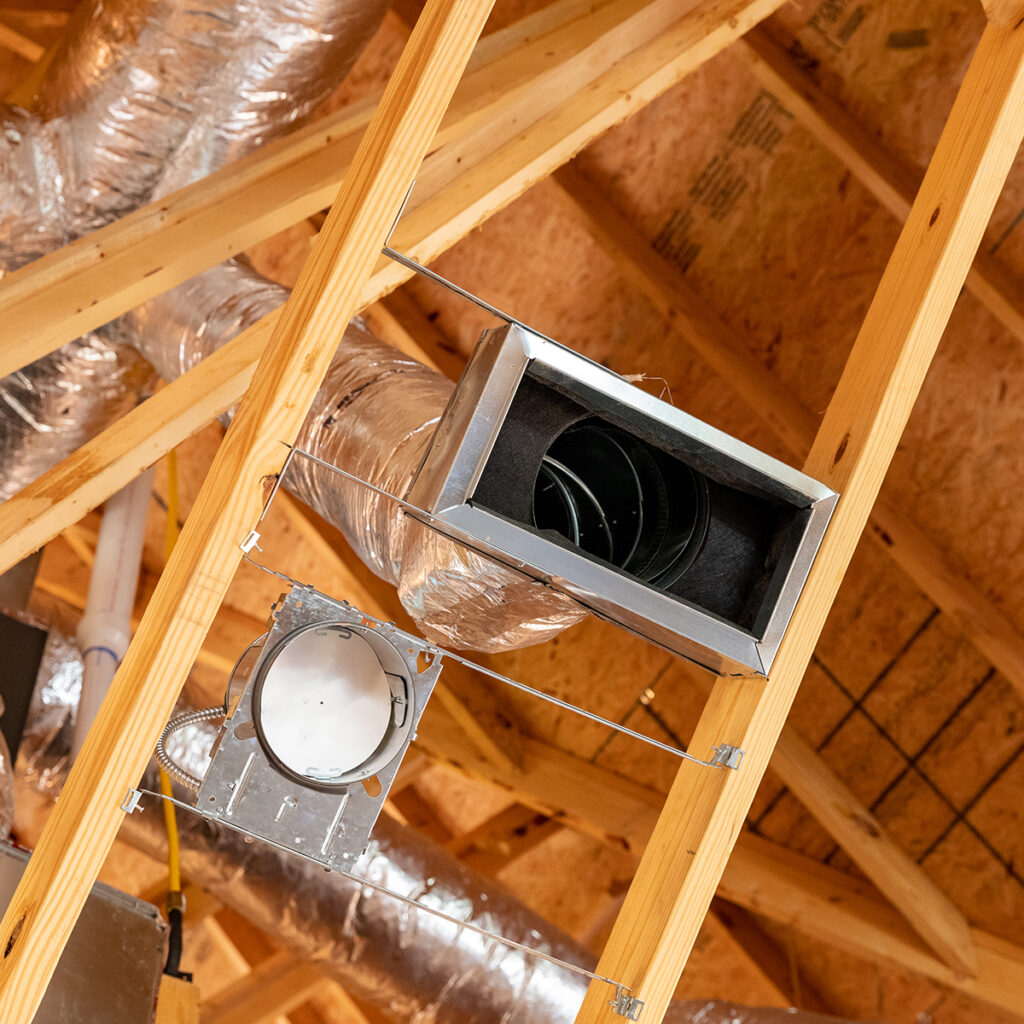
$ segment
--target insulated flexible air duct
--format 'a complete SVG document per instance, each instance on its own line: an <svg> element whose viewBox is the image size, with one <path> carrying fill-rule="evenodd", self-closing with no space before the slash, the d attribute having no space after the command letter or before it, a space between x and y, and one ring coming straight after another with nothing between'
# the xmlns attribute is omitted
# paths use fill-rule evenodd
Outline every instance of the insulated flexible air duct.
<svg viewBox="0 0 1024 1024"><path fill-rule="evenodd" d="M380 576L398 586L402 603L430 639L487 652L542 642L580 619L584 613L567 598L453 542L407 517L396 503L301 457L294 460L284 483L299 497L344 531L360 557ZM381 342L355 320L346 330L298 441L299 446L392 494L405 495L453 387L444 377ZM223 263L139 307L123 320L124 331L166 379L175 378L285 301L287 290L261 277L242 260Z"/></svg>
<svg viewBox="0 0 1024 1024"><path fill-rule="evenodd" d="M572 1024L588 979L566 969L454 925L316 865L187 813L178 813L184 873L299 956L314 959L356 997L374 1005L398 1024ZM384 817L375 828L373 842L353 869L359 876L491 932L587 969L594 969L594 956L521 903L499 884L474 872L434 843ZM49 650L17 763L19 806L29 807L38 792L55 799L67 773L68 719L75 713L82 664L75 650L58 639ZM717 1001L673 1004L666 1019L671 1024L841 1024L836 1020L793 1011L750 1008ZM174 734L167 747L174 760L196 776L204 775L216 726L202 721ZM147 797L143 812L126 816L120 837L159 858L164 858L165 828L158 804Z"/></svg>
<svg viewBox="0 0 1024 1024"><path fill-rule="evenodd" d="M0 252L9 269L202 175L285 131L321 100L340 79L384 13L383 0L305 0L185 4L182 0L114 1L88 4L78 12L37 100L42 119L10 111L6 136L0 136L0 171L22 186L0 202ZM114 330L80 340L0 383L0 409L10 426L0 443L1 497L8 497L133 405L146 381L146 366L134 353L139 348L165 378L172 379L284 301L288 293L235 259L138 308ZM297 493L343 530L374 571L398 586L402 602L431 639L490 652L543 641L584 615L567 599L408 521L394 504L308 464L300 467ZM395 494L404 494L450 390L448 383L356 328L339 332L340 349L299 444Z"/></svg>
<svg viewBox="0 0 1024 1024"><path fill-rule="evenodd" d="M89 0L78 7L41 87L34 114L0 106L0 276L284 133L333 91L380 22L389 4L384 0ZM0 500L8 498L143 398L153 376L134 349L97 332L88 335L0 381Z"/></svg>

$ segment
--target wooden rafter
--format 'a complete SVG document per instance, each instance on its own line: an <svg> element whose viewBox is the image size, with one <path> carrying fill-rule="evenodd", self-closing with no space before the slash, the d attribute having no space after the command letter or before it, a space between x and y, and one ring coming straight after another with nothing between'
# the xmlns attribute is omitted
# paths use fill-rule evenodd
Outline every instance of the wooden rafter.
<svg viewBox="0 0 1024 1024"><path fill-rule="evenodd" d="M431 0L407 45L254 378L217 455L161 581L0 926L6 956L0 966L0 1017L12 1024L29 1024L78 914L119 826L125 794L140 776L239 561L241 542L260 516L265 479L279 473L287 447L298 432L333 354L331 326L352 317L383 241L456 86L491 6L487 0Z"/></svg>
<svg viewBox="0 0 1024 1024"><path fill-rule="evenodd" d="M319 967L310 961L299 959L286 952L280 952L261 962L249 974L244 975L209 999L203 1001L200 1008L203 1024L261 1024L300 1006L325 985L326 979Z"/></svg>
<svg viewBox="0 0 1024 1024"><path fill-rule="evenodd" d="M852 556L926 372L1024 133L1024 33L989 26L983 35L909 217L903 229L805 465L807 473L832 485L842 496L768 680L718 680L697 727L691 747L699 757L709 757L715 744L730 743L747 751L741 770L713 776L689 763L681 767L601 961L599 972L626 984L649 1005L652 1020L661 1020L773 749L845 570ZM585 1024L611 1019L606 994L592 984L577 1020ZM959 960L975 973L976 950L958 949Z"/></svg>
<svg viewBox="0 0 1024 1024"><path fill-rule="evenodd" d="M618 121L636 111L730 43L782 0L732 0L723 7L695 6L668 30L629 54L630 36L623 43L615 34L594 69L589 69L561 104L531 123L533 90L525 107L517 103L501 109L510 136L498 130L451 139L425 160L410 207L396 234L396 245L425 261L436 256ZM235 402L248 385L252 370L277 321L278 312L270 314L106 430L0 507L0 571L20 560L110 496L140 472ZM119 272L111 252L104 261L109 273L96 284L103 296L129 288L129 306L242 247L241 235L219 236L217 256L203 260L201 255L225 212L240 232L251 219L261 217L261 229L245 245L320 208L337 173L338 153L329 152L329 171L315 187L298 162L271 187L265 179L254 195L226 186L198 195L214 176L177 193L184 208L194 211L189 234L175 245L168 233L185 213L172 207L149 206L139 211L138 236L157 247L150 255L169 274L172 262L166 257L192 240L197 246L182 256L174 278L144 294L148 263L137 249L128 247ZM364 290L361 305L368 305L402 281L405 272L385 260ZM0 343L0 364L16 368L34 356L19 336L11 349ZM304 207L287 207L283 219L270 221L268 209L281 192ZM0 339L12 323L3 290L16 276L0 281ZM21 278L14 296L20 306L40 283ZM75 259L56 276L73 275L78 259L100 261L97 251ZM275 168L291 139L270 150ZM500 49L502 34L495 33L480 44ZM56 306L52 292L43 304L54 314ZM299 155L305 152L304 135L295 143ZM579 0L565 0L561 6L580 7ZM82 240L95 242L105 228ZM76 330L93 320L75 320ZM112 315L109 309L100 316L95 325ZM116 224L131 223L134 213ZM238 208L239 196L249 203Z"/></svg>
<svg viewBox="0 0 1024 1024"><path fill-rule="evenodd" d="M1003 27L1017 28L1024 17L1024 4L1019 0L982 0L982 5L988 18L993 24Z"/></svg>

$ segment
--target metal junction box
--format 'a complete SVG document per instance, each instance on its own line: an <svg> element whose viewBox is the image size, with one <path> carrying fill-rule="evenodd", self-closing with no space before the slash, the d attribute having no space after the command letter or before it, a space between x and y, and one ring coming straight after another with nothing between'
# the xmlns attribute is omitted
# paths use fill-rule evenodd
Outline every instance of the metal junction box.
<svg viewBox="0 0 1024 1024"><path fill-rule="evenodd" d="M767 674L799 597L838 496L826 486L643 391L610 370L514 323L483 334L450 400L406 500L428 514L431 527L563 591L600 616L678 654L724 674Z"/></svg>

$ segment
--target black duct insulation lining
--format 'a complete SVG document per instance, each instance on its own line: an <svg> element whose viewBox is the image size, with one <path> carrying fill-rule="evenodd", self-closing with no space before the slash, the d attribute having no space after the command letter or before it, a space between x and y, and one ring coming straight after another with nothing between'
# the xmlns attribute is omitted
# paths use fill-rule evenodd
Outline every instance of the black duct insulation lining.
<svg viewBox="0 0 1024 1024"><path fill-rule="evenodd" d="M687 472L679 463L690 467L706 483L709 514L701 548L682 576L662 587L655 581L648 585L685 599L745 629L753 629L784 537L799 515L798 511L773 499L731 486L724 474L709 472L706 464L681 458L650 438L643 438L663 465ZM472 497L472 503L524 526L560 545L578 550L570 540L550 530L537 530L534 518L534 495L543 460L560 436L585 421L603 424L614 433L624 426L546 383L527 375L521 381ZM609 471L606 465L587 467L597 477ZM590 552L591 558L621 572L621 568ZM635 427L629 428L633 436L643 436Z"/></svg>

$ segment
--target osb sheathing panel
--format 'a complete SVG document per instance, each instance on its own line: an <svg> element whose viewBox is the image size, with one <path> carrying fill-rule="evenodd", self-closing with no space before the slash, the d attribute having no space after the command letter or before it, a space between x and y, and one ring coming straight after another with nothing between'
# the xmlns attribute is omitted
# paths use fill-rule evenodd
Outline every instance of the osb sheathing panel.
<svg viewBox="0 0 1024 1024"><path fill-rule="evenodd" d="M897 235L900 224L754 79L741 46L732 48L584 152L579 162L635 225L808 408L823 414ZM975 923L1023 942L1024 890L1016 871L1021 852L1021 699L874 542L864 541L853 560L790 721ZM885 486L887 491L1018 625L1024 627L1024 519L1016 509L1015 483L1023 474L1024 347L967 293L958 304ZM436 262L441 272L543 331L622 373L647 373L647 388L685 409L776 456L790 458L753 416L621 278L612 260L589 239L557 185L545 181ZM924 168L984 23L976 2L828 3L788 4L768 29L877 137L912 165ZM692 669L605 623L590 619L547 645L493 659L507 672L667 743L686 742L703 700ZM942 996L932 984L836 951L774 926L771 931L837 1013L892 1021L930 1012L939 1023L998 1020L969 1000ZM579 927L622 882L621 869L581 836L546 841L502 874L506 881L565 927ZM520 695L512 697L525 728L606 767L666 789L676 766L674 758ZM770 772L752 808L750 825L768 837L857 875L857 869ZM416 280L407 289L456 348L467 355L491 319L435 286ZM1024 278L1024 170L1018 161L989 232L1007 264ZM501 805L433 774L421 784L451 828L470 827ZM261 249L261 264L290 281L307 247L305 226ZM349 90L362 95L393 59L401 34L389 21ZM492 24L505 24L524 8L499 2Z"/></svg>
<svg viewBox="0 0 1024 1024"><path fill-rule="evenodd" d="M685 271L688 280L811 410L823 412L898 232L899 224L760 87L736 47L586 151L580 162L643 233ZM1021 741L1020 700L909 579L872 542L864 542L854 561L793 715L794 726L822 749L822 756L974 921L1018 941L1024 890L1011 873L1021 826L1012 796ZM1024 564L1012 482L1021 476L1022 347L968 294L959 303L885 488L1019 625ZM620 279L611 261L587 239L554 184L541 184L438 262L440 271L615 370L666 378L675 404L775 454L784 454L755 420ZM781 39L796 30L805 51L820 61L818 78L890 146L921 167L933 146L982 24L974 5L874 5L837 49L813 28L799 28L814 12L789 8L771 29ZM658 658L637 641L600 623L586 623L548 647L499 659L511 671L657 736L686 738L695 701L682 672L659 684L653 704L671 734L634 703L659 670ZM770 775L752 815L765 835L857 873L820 828ZM417 281L410 290L462 352L469 352L487 318L432 286ZM600 763L663 786L671 773L671 760L618 737L600 753ZM586 757L594 752L595 729L520 703L529 724ZM1017 168L992 225L998 236L1024 205L1024 177ZM1024 272L1020 238L1011 232L999 254ZM857 5L832 4L844 25ZM908 994L899 1012L927 1008Z"/></svg>

